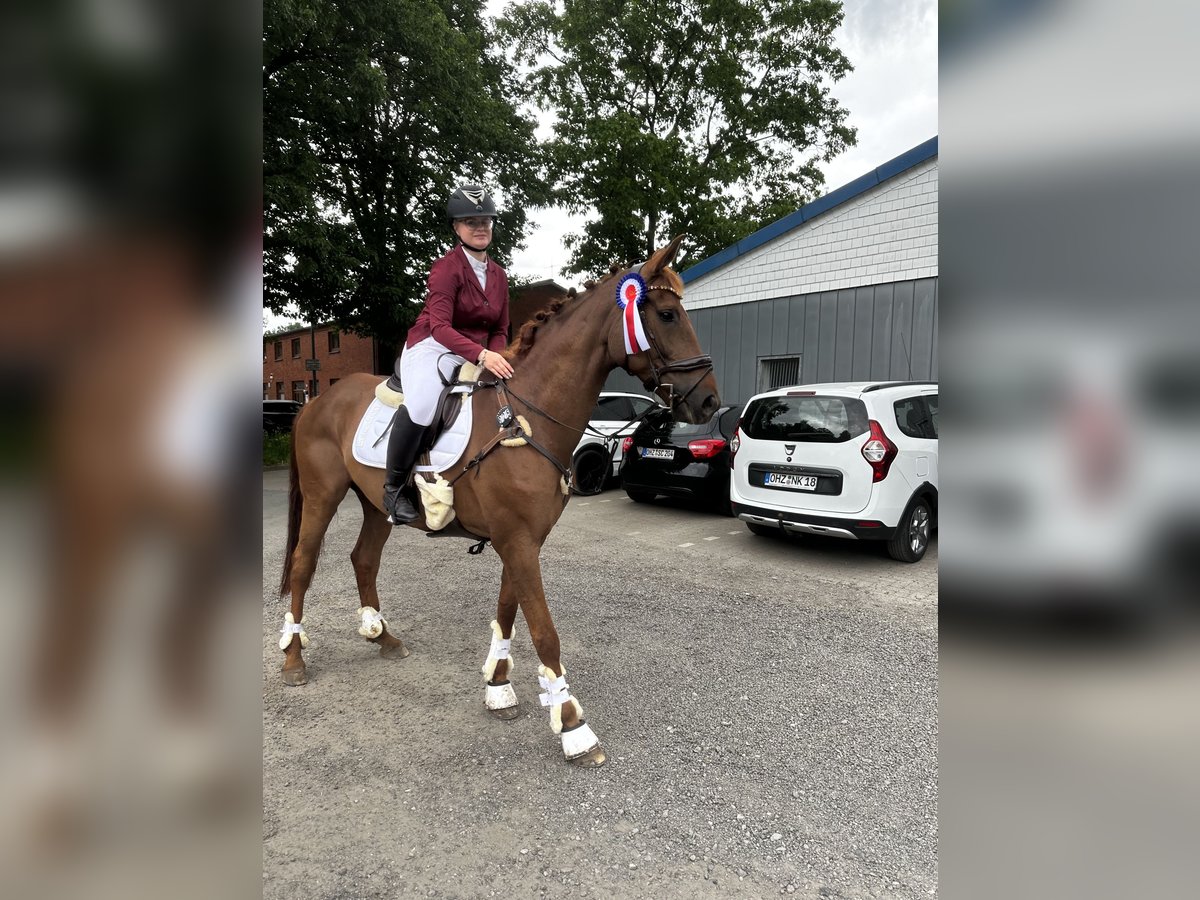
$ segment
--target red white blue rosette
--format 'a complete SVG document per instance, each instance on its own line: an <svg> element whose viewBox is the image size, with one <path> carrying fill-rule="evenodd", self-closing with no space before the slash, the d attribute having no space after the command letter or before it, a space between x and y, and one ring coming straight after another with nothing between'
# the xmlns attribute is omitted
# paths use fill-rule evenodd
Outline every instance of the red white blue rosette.
<svg viewBox="0 0 1200 900"><path fill-rule="evenodd" d="M650 346L645 334L638 308L646 296L646 284L638 273L629 273L621 279L616 290L616 303L623 311L622 321L625 348L627 355L649 350Z"/></svg>

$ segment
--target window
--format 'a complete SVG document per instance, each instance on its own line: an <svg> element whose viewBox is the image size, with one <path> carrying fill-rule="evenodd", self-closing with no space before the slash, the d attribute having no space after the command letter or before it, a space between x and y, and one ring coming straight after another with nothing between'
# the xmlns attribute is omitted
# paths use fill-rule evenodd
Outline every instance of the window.
<svg viewBox="0 0 1200 900"><path fill-rule="evenodd" d="M292 399L297 402L304 403L306 398L305 393L305 381L292 381Z"/></svg>
<svg viewBox="0 0 1200 900"><path fill-rule="evenodd" d="M633 409L633 415L640 416L650 408L659 405L648 398L629 398Z"/></svg>
<svg viewBox="0 0 1200 900"><path fill-rule="evenodd" d="M930 398L933 402L933 410L936 410L937 397L928 398L919 396L899 400L894 403L894 410L897 424L901 432L910 437L922 439L937 439L936 423L930 408L926 401Z"/></svg>
<svg viewBox="0 0 1200 900"><path fill-rule="evenodd" d="M601 397L591 415L589 420L622 421L627 421L633 418L632 408L629 398L621 396L612 396L608 397Z"/></svg>
<svg viewBox="0 0 1200 900"><path fill-rule="evenodd" d="M300 345L300 338L293 338L291 341L291 354L292 358L300 358L301 354Z"/></svg>
<svg viewBox="0 0 1200 900"><path fill-rule="evenodd" d="M763 358L759 359L758 385L756 392L760 393L800 383L800 356L789 356L787 357Z"/></svg>
<svg viewBox="0 0 1200 900"><path fill-rule="evenodd" d="M830 397L795 397L781 396L764 398L754 402L744 415L744 426L748 437L756 439L810 442L842 443L869 431L867 411L864 402L854 398Z"/></svg>
<svg viewBox="0 0 1200 900"><path fill-rule="evenodd" d="M268 383L263 383L263 399L265 400L269 399L269 387Z"/></svg>
<svg viewBox="0 0 1200 900"><path fill-rule="evenodd" d="M282 400L285 399L285 386L284 382L280 381L276 383L276 399Z"/></svg>
<svg viewBox="0 0 1200 900"><path fill-rule="evenodd" d="M283 345L282 341L276 341L274 344L274 359L280 362L283 358Z"/></svg>
<svg viewBox="0 0 1200 900"><path fill-rule="evenodd" d="M328 351L330 354L340 352L340 332L332 329L327 333L328 347Z"/></svg>

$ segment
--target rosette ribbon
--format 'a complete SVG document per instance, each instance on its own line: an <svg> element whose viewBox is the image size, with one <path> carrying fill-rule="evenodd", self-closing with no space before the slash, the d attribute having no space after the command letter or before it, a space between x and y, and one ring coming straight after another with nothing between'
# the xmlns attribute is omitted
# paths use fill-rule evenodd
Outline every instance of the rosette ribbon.
<svg viewBox="0 0 1200 900"><path fill-rule="evenodd" d="M630 355L651 349L645 333L638 310L646 295L646 284L638 273L630 273L620 280L616 293L617 304L622 310L623 335L626 353Z"/></svg>

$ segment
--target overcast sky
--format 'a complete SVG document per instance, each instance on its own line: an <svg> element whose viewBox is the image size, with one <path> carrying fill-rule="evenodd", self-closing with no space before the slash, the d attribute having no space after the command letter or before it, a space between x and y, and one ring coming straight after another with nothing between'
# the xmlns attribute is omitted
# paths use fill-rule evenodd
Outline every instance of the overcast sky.
<svg viewBox="0 0 1200 900"><path fill-rule="evenodd" d="M856 69L832 88L835 95L850 112L850 123L858 129L858 144L823 167L828 191L839 187L937 134L938 104L937 0L845 0L845 20L837 35L837 43ZM559 272L568 257L560 237L583 220L558 210L535 211L531 219L539 228L528 237L525 249L515 252L510 272L524 277L554 278L566 286L575 282ZM495 17L513 0L488 0L485 13Z"/></svg>

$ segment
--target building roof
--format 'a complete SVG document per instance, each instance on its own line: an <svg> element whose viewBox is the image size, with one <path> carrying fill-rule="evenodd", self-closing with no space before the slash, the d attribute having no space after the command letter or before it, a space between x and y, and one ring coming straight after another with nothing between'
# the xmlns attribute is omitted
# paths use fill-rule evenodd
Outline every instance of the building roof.
<svg viewBox="0 0 1200 900"><path fill-rule="evenodd" d="M700 261L680 273L683 283L688 283L797 228L816 217L859 196L869 190L927 160L938 155L938 136L935 136L852 181L755 232L738 242Z"/></svg>

